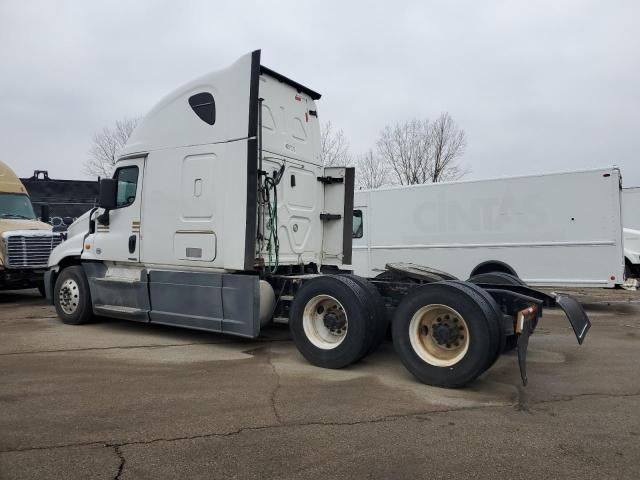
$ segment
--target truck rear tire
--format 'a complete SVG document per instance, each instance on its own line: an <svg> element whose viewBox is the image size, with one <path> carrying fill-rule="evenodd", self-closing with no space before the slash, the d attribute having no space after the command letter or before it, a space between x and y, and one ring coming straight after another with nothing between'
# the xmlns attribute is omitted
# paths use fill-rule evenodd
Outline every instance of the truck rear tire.
<svg viewBox="0 0 640 480"><path fill-rule="evenodd" d="M93 319L92 303L87 278L81 266L75 265L63 269L58 276L55 283L53 295L54 304L59 317L65 324L74 325L78 325L86 323Z"/></svg>
<svg viewBox="0 0 640 480"><path fill-rule="evenodd" d="M424 384L450 388L462 387L475 379L487 369L496 355L497 341L492 324L496 322L495 313L488 305L469 290L448 282L442 282L427 285L413 289L402 301L396 311L392 324L394 346L402 362L409 371Z"/></svg>
<svg viewBox="0 0 640 480"><path fill-rule="evenodd" d="M365 353L365 356L375 351L385 339L389 326L389 322L384 301L380 293L376 287L365 278L351 274L344 274L343 277L353 281L366 291L369 297L367 302L373 309L372 313L373 317L371 327L373 330L373 335L371 340L371 344Z"/></svg>
<svg viewBox="0 0 640 480"><path fill-rule="evenodd" d="M489 325L493 341L491 347L493 354L489 362L485 368L485 370L489 369L495 362L499 358L500 354L504 351L507 337L504 331L502 319L503 314L493 297L483 289L473 283L460 281L454 281L456 285L469 291L479 302L483 302L493 313L493 321L489 321Z"/></svg>
<svg viewBox="0 0 640 480"><path fill-rule="evenodd" d="M372 344L374 335L372 324L375 310L370 303L366 290L353 280L339 276L325 275L306 281L295 295L291 305L289 324L294 343L303 356L312 364L320 367L336 369L345 367L356 362L365 356Z"/></svg>
<svg viewBox="0 0 640 480"><path fill-rule="evenodd" d="M519 286L528 286L525 282L518 277L509 273L499 272L492 272L488 273L483 273L472 276L468 281L475 284L493 284ZM502 349L503 354L514 350L517 346L518 338L516 334L506 336Z"/></svg>

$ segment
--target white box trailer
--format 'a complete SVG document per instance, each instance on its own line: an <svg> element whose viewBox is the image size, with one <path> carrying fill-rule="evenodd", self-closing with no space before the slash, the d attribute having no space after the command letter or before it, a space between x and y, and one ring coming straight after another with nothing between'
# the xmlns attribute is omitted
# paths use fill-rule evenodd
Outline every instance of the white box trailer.
<svg viewBox="0 0 640 480"><path fill-rule="evenodd" d="M52 252L45 280L46 292L63 322L76 325L86 323L96 315L224 333L255 338L269 321L288 322L295 345L309 362L324 368L343 368L365 357L384 340L391 320L394 345L403 364L423 383L451 387L463 386L485 372L505 349L517 345L521 376L526 382L525 363L528 341L545 306L558 306L564 310L581 344L591 323L580 305L571 297L548 295L523 285L481 284L455 281L448 276L401 265L390 266L393 280L370 280L352 274L352 229L354 169L342 167L323 167L320 163L320 133L317 109L318 93L260 64L260 50L244 56L226 69L203 76L168 95L139 124L118 159L113 178L100 181L99 207L87 212L69 227L67 240Z"/></svg>
<svg viewBox="0 0 640 480"><path fill-rule="evenodd" d="M635 278L640 278L640 187L622 188L622 203L624 234L624 249L626 274Z"/></svg>
<svg viewBox="0 0 640 480"><path fill-rule="evenodd" d="M594 170L471 181L461 181L387 188L355 192L354 218L353 267L358 276L373 277L383 271L388 263L408 261L448 272L461 279L467 279L481 273L506 272L517 276L530 285L570 287L613 287L624 282L624 265L620 195L620 171L614 167Z"/></svg>

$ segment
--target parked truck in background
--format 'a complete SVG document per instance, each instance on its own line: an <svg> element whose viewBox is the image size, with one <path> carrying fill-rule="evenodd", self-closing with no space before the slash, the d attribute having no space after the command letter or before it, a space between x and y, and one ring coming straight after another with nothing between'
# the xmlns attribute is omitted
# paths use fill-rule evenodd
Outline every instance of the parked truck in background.
<svg viewBox="0 0 640 480"><path fill-rule="evenodd" d="M640 187L622 188L622 209L623 213L625 266L627 275L640 279Z"/></svg>
<svg viewBox="0 0 640 480"><path fill-rule="evenodd" d="M98 194L99 184L97 180L81 180L59 179L50 178L47 170L36 170L32 176L20 179L29 194L32 203L36 211L46 205L49 209L49 222L56 231L64 231L73 221L92 208L96 206Z"/></svg>
<svg viewBox="0 0 640 480"><path fill-rule="evenodd" d="M447 274L414 265L395 264L388 267L389 278L369 280L351 273L354 169L342 167L323 167L320 159L320 134L317 105L320 94L260 64L260 50L244 56L226 69L203 76L168 95L150 111L134 131L117 162L113 178L100 180L99 207L88 211L69 227L67 240L52 252L44 286L62 321L69 324L83 324L96 315L226 333L255 339L269 322L288 322L295 346L310 363L324 368L343 368L364 358L386 337L390 318L394 345L404 365L422 382L449 387L464 386L488 369L512 340L517 339L519 363L524 382L527 343L545 306L558 306L565 311L581 344L590 324L581 306L571 297L548 295L523 285L461 282Z"/></svg>
<svg viewBox="0 0 640 480"><path fill-rule="evenodd" d="M41 210L41 220L37 217L26 189L19 179L7 164L0 162L0 290L31 288L39 288L44 295L43 275L47 267L49 255L54 247L61 243L62 239L61 234L52 232L52 227L47 223L48 211L46 204Z"/></svg>
<svg viewBox="0 0 640 480"><path fill-rule="evenodd" d="M625 283L620 191L621 175L616 167L592 170L470 181L461 181L396 187L356 192L354 203L354 224L353 267L357 274L369 277L379 274L388 262L409 261L426 265L449 272L462 279L497 272L507 273L531 285L561 287L613 287Z"/></svg>

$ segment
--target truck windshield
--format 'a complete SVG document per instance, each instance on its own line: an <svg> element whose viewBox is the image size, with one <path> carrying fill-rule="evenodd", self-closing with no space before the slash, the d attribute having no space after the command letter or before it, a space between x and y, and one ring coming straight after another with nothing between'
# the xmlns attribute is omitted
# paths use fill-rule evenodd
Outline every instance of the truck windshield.
<svg viewBox="0 0 640 480"><path fill-rule="evenodd" d="M4 218L23 219L36 219L36 217L30 200L28 196L24 194L0 193L0 219Z"/></svg>

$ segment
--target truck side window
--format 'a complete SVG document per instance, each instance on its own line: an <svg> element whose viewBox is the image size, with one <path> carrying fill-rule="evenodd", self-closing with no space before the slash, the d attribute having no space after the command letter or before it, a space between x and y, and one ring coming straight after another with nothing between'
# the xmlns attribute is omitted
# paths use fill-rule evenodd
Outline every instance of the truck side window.
<svg viewBox="0 0 640 480"><path fill-rule="evenodd" d="M134 203L136 195L138 176L138 167L136 166L119 168L116 172L114 177L117 181L116 208L119 208L128 206Z"/></svg>
<svg viewBox="0 0 640 480"><path fill-rule="evenodd" d="M363 216L361 210L353 210L353 221L352 225L353 229L352 236L354 238L363 238Z"/></svg>

